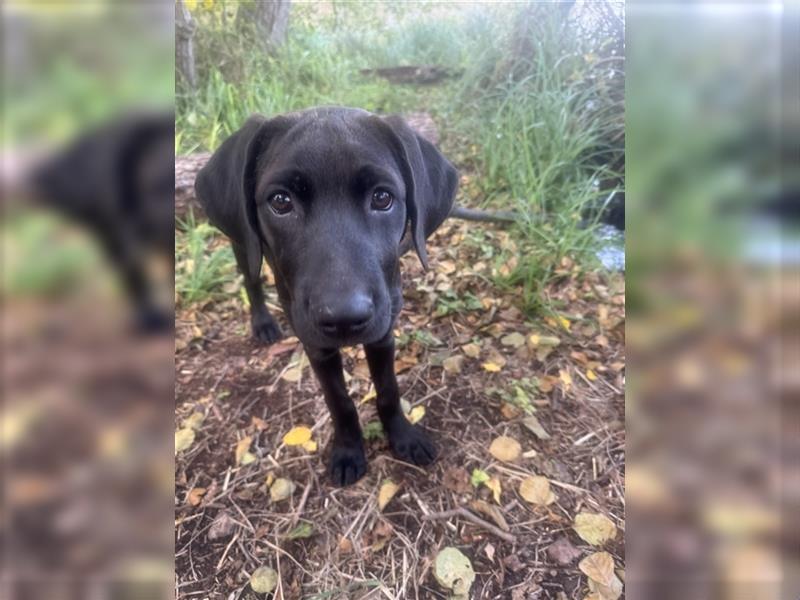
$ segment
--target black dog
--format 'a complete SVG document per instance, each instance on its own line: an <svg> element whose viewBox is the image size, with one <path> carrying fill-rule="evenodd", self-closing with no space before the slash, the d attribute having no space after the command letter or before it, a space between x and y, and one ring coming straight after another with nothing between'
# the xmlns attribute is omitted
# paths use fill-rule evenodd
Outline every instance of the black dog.
<svg viewBox="0 0 800 600"><path fill-rule="evenodd" d="M87 229L100 245L120 276L136 312L136 326L142 332L170 331L175 323L171 307L158 306L152 278L147 273L147 259L152 252L164 256L174 267L174 112L136 112L117 116L108 122L83 134L35 167L27 176L26 186L34 199L53 209Z"/></svg>
<svg viewBox="0 0 800 600"><path fill-rule="evenodd" d="M281 305L298 338L302 341L331 413L335 431L329 472L335 484L352 484L366 473L366 461L357 411L346 390L339 347L363 343L377 395L377 409L392 450L402 460L422 466L435 460L436 449L423 432L408 422L401 409L394 367L393 325L402 305L399 264L402 248L413 243L423 265L427 266L425 240L447 217L453 204L458 179L456 170L431 143L415 134L400 117L383 118L358 109L326 107L271 118L251 117L241 129L224 142L197 176L196 192L211 221L230 238L251 305L253 334L262 341L273 342L281 337L280 330L265 306L260 277L262 255L272 268Z"/></svg>

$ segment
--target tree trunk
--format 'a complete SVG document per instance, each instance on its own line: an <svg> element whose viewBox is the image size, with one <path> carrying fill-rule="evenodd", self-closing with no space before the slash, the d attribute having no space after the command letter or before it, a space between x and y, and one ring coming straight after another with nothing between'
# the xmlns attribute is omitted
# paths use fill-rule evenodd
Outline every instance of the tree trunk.
<svg viewBox="0 0 800 600"><path fill-rule="evenodd" d="M250 21L255 25L261 42L268 51L273 49L283 44L287 36L291 0L260 0L255 2L242 2L239 6L237 14L237 22Z"/></svg>
<svg viewBox="0 0 800 600"><path fill-rule="evenodd" d="M175 35L176 69L183 82L190 90L195 90L197 81L193 44L193 37L196 29L196 25L190 13L184 4L183 0L177 0L175 6Z"/></svg>

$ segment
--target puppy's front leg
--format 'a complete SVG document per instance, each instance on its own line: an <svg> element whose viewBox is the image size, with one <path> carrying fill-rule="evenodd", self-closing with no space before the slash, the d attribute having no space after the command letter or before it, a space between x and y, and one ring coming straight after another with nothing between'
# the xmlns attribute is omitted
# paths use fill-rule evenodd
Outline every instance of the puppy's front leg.
<svg viewBox="0 0 800 600"><path fill-rule="evenodd" d="M341 355L338 350L314 350L306 349L310 362L322 389L334 425L334 437L328 471L333 483L340 486L352 484L366 474L366 460L361 430L356 409L347 391L343 375Z"/></svg>
<svg viewBox="0 0 800 600"><path fill-rule="evenodd" d="M366 357L377 394L377 408L384 430L387 434L392 451L401 460L418 465L427 465L435 460L437 452L435 446L421 429L408 422L400 406L400 397L394 367L395 346L391 331L387 337L375 344L365 346Z"/></svg>

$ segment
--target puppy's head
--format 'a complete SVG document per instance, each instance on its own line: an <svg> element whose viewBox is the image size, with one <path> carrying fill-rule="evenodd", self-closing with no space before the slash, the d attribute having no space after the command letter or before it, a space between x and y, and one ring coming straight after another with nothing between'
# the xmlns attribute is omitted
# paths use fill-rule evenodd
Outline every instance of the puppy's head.
<svg viewBox="0 0 800 600"><path fill-rule="evenodd" d="M457 181L456 170L435 148L396 117L381 118L359 109L321 108L269 119L253 117L221 147L203 171L211 170L214 177L236 178L237 184L217 187L235 197L218 200L241 203L247 228L257 236L262 251L274 271L282 301L297 335L307 345L322 348L377 341L387 334L401 305L398 265L402 238L409 235L424 266L427 262L425 239L443 222L452 207Z"/></svg>

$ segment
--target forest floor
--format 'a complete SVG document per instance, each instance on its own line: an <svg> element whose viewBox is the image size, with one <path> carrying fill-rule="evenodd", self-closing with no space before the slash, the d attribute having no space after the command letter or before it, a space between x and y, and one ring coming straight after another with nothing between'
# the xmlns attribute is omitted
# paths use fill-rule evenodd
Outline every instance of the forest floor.
<svg viewBox="0 0 800 600"><path fill-rule="evenodd" d="M515 292L492 285L492 271L514 267L491 262L496 247L513 257L515 248L507 233L493 226L449 221L429 241L431 271L423 272L415 255L402 257L405 305L396 325L398 382L410 416L431 433L439 448L438 461L424 469L394 460L380 431L363 349L344 349L346 377L367 437L368 474L353 486L337 489L326 479L325 464L332 431L324 401L297 339L292 336L265 348L249 338L249 318L237 286L229 285L229 299L176 310L176 427L183 449L176 453L176 589L178 598L265 598L250 587L250 576L262 565L278 571L273 598L450 598L434 576L435 558L444 547L456 547L468 557L476 575L469 598L617 598L620 591L601 589L587 578L587 556L611 556L616 576L624 582L624 282L622 274L587 272L565 258L559 276L546 290L553 315L532 320L522 315ZM284 436L294 427L309 427L313 442L301 447L284 443ZM288 498L276 491L275 480L290 480ZM291 334L280 310L272 306L287 335Z"/></svg>

